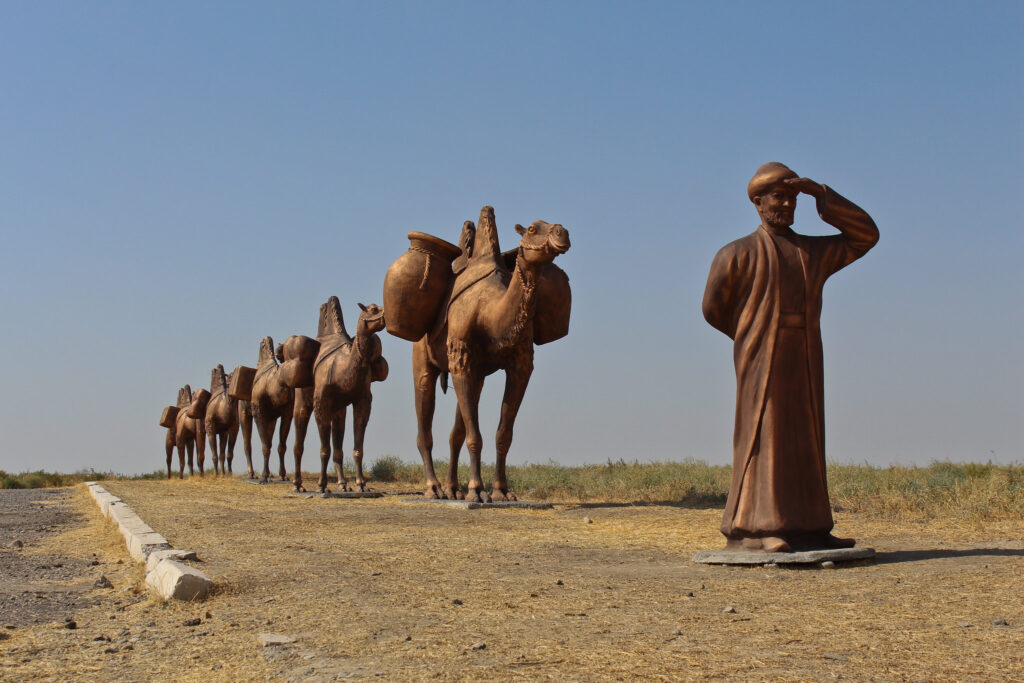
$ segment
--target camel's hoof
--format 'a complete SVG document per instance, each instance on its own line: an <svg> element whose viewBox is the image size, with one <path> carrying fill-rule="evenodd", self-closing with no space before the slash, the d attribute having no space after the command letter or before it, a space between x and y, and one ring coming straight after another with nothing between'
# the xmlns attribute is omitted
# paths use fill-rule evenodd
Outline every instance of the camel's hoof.
<svg viewBox="0 0 1024 683"><path fill-rule="evenodd" d="M425 499L431 500L440 499L441 497L436 490L431 487L425 488L425 490L423 495Z"/></svg>
<svg viewBox="0 0 1024 683"><path fill-rule="evenodd" d="M299 485L295 485L295 492L300 493L306 492L306 490L303 486Z"/></svg>
<svg viewBox="0 0 1024 683"><path fill-rule="evenodd" d="M483 500L482 499L482 495L485 495L485 492L479 492L475 490L469 490L465 496L465 500L469 502L488 502Z"/></svg>
<svg viewBox="0 0 1024 683"><path fill-rule="evenodd" d="M492 498L490 494L486 491L481 491L480 496L480 502L488 503L492 502Z"/></svg>
<svg viewBox="0 0 1024 683"><path fill-rule="evenodd" d="M357 483L356 487L357 487L359 492L365 492L368 490L364 483Z"/></svg>

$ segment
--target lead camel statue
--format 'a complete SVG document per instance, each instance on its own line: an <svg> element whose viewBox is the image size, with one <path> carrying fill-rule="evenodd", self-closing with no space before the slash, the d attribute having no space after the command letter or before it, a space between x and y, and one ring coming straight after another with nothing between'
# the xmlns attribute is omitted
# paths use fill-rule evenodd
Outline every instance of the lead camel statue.
<svg viewBox="0 0 1024 683"><path fill-rule="evenodd" d="M464 498L471 501L516 500L506 477L506 459L512 440L514 423L533 370L534 344L549 342L568 333L569 297L568 277L551 262L570 248L569 232L561 225L538 220L526 227L515 225L521 242L515 251L502 255L492 207L483 207L477 227L467 221L460 239L461 253L455 265L457 274L431 330L416 341L413 350L413 371L419 435L417 444L424 462L427 498ZM486 492L481 474L482 439L478 419L478 406L485 377L502 369L506 380L496 441L496 464L491 493ZM432 428L436 382L440 376L445 390L449 373L459 402L450 439L450 465L444 487L438 481L432 464ZM458 481L458 458L464 442L470 453L470 478L464 495ZM385 303L391 332L391 313L386 288ZM423 283L432 267L437 268L428 257ZM549 321L558 318L553 332Z"/></svg>

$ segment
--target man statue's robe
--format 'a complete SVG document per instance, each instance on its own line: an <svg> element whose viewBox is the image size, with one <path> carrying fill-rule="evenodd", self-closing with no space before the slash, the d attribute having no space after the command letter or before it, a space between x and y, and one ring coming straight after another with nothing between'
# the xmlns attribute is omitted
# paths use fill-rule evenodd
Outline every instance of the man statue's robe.
<svg viewBox="0 0 1024 683"><path fill-rule="evenodd" d="M822 350L820 319L823 286L828 277L866 253L878 240L878 229L867 213L826 186L816 206L821 219L840 230L839 236L807 236L762 225L751 234L722 247L713 260L703 301L703 314L710 324L734 340L734 361L737 380L733 470L721 531L729 539L780 537L797 546L813 546L816 539L827 535L834 526L826 482Z"/></svg>

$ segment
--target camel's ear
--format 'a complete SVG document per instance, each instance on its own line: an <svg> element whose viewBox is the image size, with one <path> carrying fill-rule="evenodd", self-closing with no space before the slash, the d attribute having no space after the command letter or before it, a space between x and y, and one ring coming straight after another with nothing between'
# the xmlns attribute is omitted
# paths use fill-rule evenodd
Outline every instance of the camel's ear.
<svg viewBox="0 0 1024 683"><path fill-rule="evenodd" d="M365 306L361 303L357 303L358 307L364 312L368 311L367 310L366 306Z"/></svg>
<svg viewBox="0 0 1024 683"><path fill-rule="evenodd" d="M515 224L515 231L520 235L524 235L526 232L526 228L519 224Z"/></svg>

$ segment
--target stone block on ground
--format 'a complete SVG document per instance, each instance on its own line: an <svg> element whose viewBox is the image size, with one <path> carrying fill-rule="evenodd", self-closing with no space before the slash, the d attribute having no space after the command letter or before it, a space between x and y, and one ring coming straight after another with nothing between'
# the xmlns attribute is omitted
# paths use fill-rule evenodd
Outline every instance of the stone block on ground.
<svg viewBox="0 0 1024 683"><path fill-rule="evenodd" d="M196 553L190 550L172 549L166 549L154 550L150 552L146 560L146 568L147 572L155 569L156 565L165 559L171 559L180 561L193 560L198 560Z"/></svg>
<svg viewBox="0 0 1024 683"><path fill-rule="evenodd" d="M200 600L206 598L213 585L212 581L203 573L176 560L170 559L164 559L151 571L147 574L146 581L147 585L165 599L188 600Z"/></svg>

